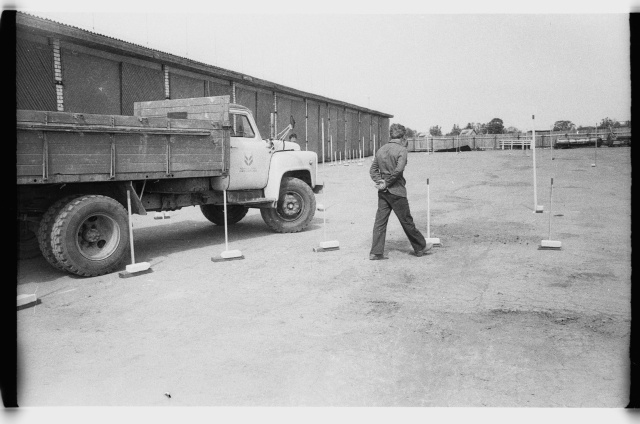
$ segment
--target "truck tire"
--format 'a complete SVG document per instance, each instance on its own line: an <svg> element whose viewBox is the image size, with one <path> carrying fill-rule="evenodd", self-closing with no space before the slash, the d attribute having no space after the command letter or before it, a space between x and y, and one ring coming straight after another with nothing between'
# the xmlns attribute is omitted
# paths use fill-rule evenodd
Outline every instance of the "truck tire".
<svg viewBox="0 0 640 424"><path fill-rule="evenodd" d="M68 201L55 218L52 229L51 242L55 258L60 266L66 271L82 276L96 276L112 272L121 267L127 256L129 244L128 217L127 212L121 204L112 198L100 195L85 195Z"/></svg>
<svg viewBox="0 0 640 424"><path fill-rule="evenodd" d="M297 178L285 177L281 182L279 198L275 209L271 208L260 208L262 217L267 226L274 231L280 233L286 233L299 232L306 228L313 218L316 207L316 201L314 193L306 183Z"/></svg>
<svg viewBox="0 0 640 424"><path fill-rule="evenodd" d="M200 206L201 211L205 217L211 222L217 225L224 225L224 208L220 205L207 204ZM235 224L244 218L248 212L249 208L241 205L227 205L227 220L228 225Z"/></svg>
<svg viewBox="0 0 640 424"><path fill-rule="evenodd" d="M65 270L58 262L53 252L51 240L53 225L55 218L64 206L71 200L77 196L67 196L55 202L45 213L41 219L37 235L39 244L40 251L49 264L55 268L61 270Z"/></svg>

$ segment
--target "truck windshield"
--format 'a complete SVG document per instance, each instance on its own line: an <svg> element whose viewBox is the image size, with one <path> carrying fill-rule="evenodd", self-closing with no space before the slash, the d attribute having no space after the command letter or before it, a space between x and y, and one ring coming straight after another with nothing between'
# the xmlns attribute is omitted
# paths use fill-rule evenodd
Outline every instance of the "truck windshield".
<svg viewBox="0 0 640 424"><path fill-rule="evenodd" d="M232 114L233 127L231 132L231 136L234 137L255 138L255 133L246 115L238 114Z"/></svg>

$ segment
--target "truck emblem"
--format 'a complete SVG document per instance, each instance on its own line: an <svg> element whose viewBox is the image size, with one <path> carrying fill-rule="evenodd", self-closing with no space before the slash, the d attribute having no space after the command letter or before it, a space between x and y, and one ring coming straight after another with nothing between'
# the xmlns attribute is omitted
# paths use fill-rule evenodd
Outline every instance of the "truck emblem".
<svg viewBox="0 0 640 424"><path fill-rule="evenodd" d="M244 161L247 166L249 166L253 163L253 159L252 155L246 156L245 154L244 159Z"/></svg>

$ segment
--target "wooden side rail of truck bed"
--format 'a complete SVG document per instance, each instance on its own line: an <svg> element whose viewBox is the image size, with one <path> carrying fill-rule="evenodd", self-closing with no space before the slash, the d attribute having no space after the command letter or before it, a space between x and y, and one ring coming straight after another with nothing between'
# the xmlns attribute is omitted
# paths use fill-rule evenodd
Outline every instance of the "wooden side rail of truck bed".
<svg viewBox="0 0 640 424"><path fill-rule="evenodd" d="M17 110L17 181L18 185L82 182L121 181L188 177L212 177L228 175L230 139L229 128L218 122L204 120L81 114L75 113Z"/></svg>

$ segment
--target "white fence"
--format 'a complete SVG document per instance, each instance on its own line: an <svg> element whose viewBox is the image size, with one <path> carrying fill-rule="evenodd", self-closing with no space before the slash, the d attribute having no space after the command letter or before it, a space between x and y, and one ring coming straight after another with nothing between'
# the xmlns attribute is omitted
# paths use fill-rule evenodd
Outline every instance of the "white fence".
<svg viewBox="0 0 640 424"><path fill-rule="evenodd" d="M442 150L461 149L467 146L472 150L485 150L502 149L505 145L507 149L513 146L521 149L523 144L530 145L531 138L524 135L510 135L505 134L501 135L487 135L465 136L452 136L436 137L408 138L408 151L437 151ZM536 146L541 146L541 139L536 135Z"/></svg>
<svg viewBox="0 0 640 424"><path fill-rule="evenodd" d="M515 149L530 148L531 138L531 134L515 134L480 135L470 136L432 136L408 139L408 151L432 151L458 149L467 146L472 150L493 150L514 148ZM556 132L536 133L535 140L535 144L536 148L548 148L556 143L559 138L574 138L599 137L606 141L609 132L602 130L597 132L585 133L576 133ZM627 128L623 129L614 129L614 133L618 136L630 136L631 130Z"/></svg>

